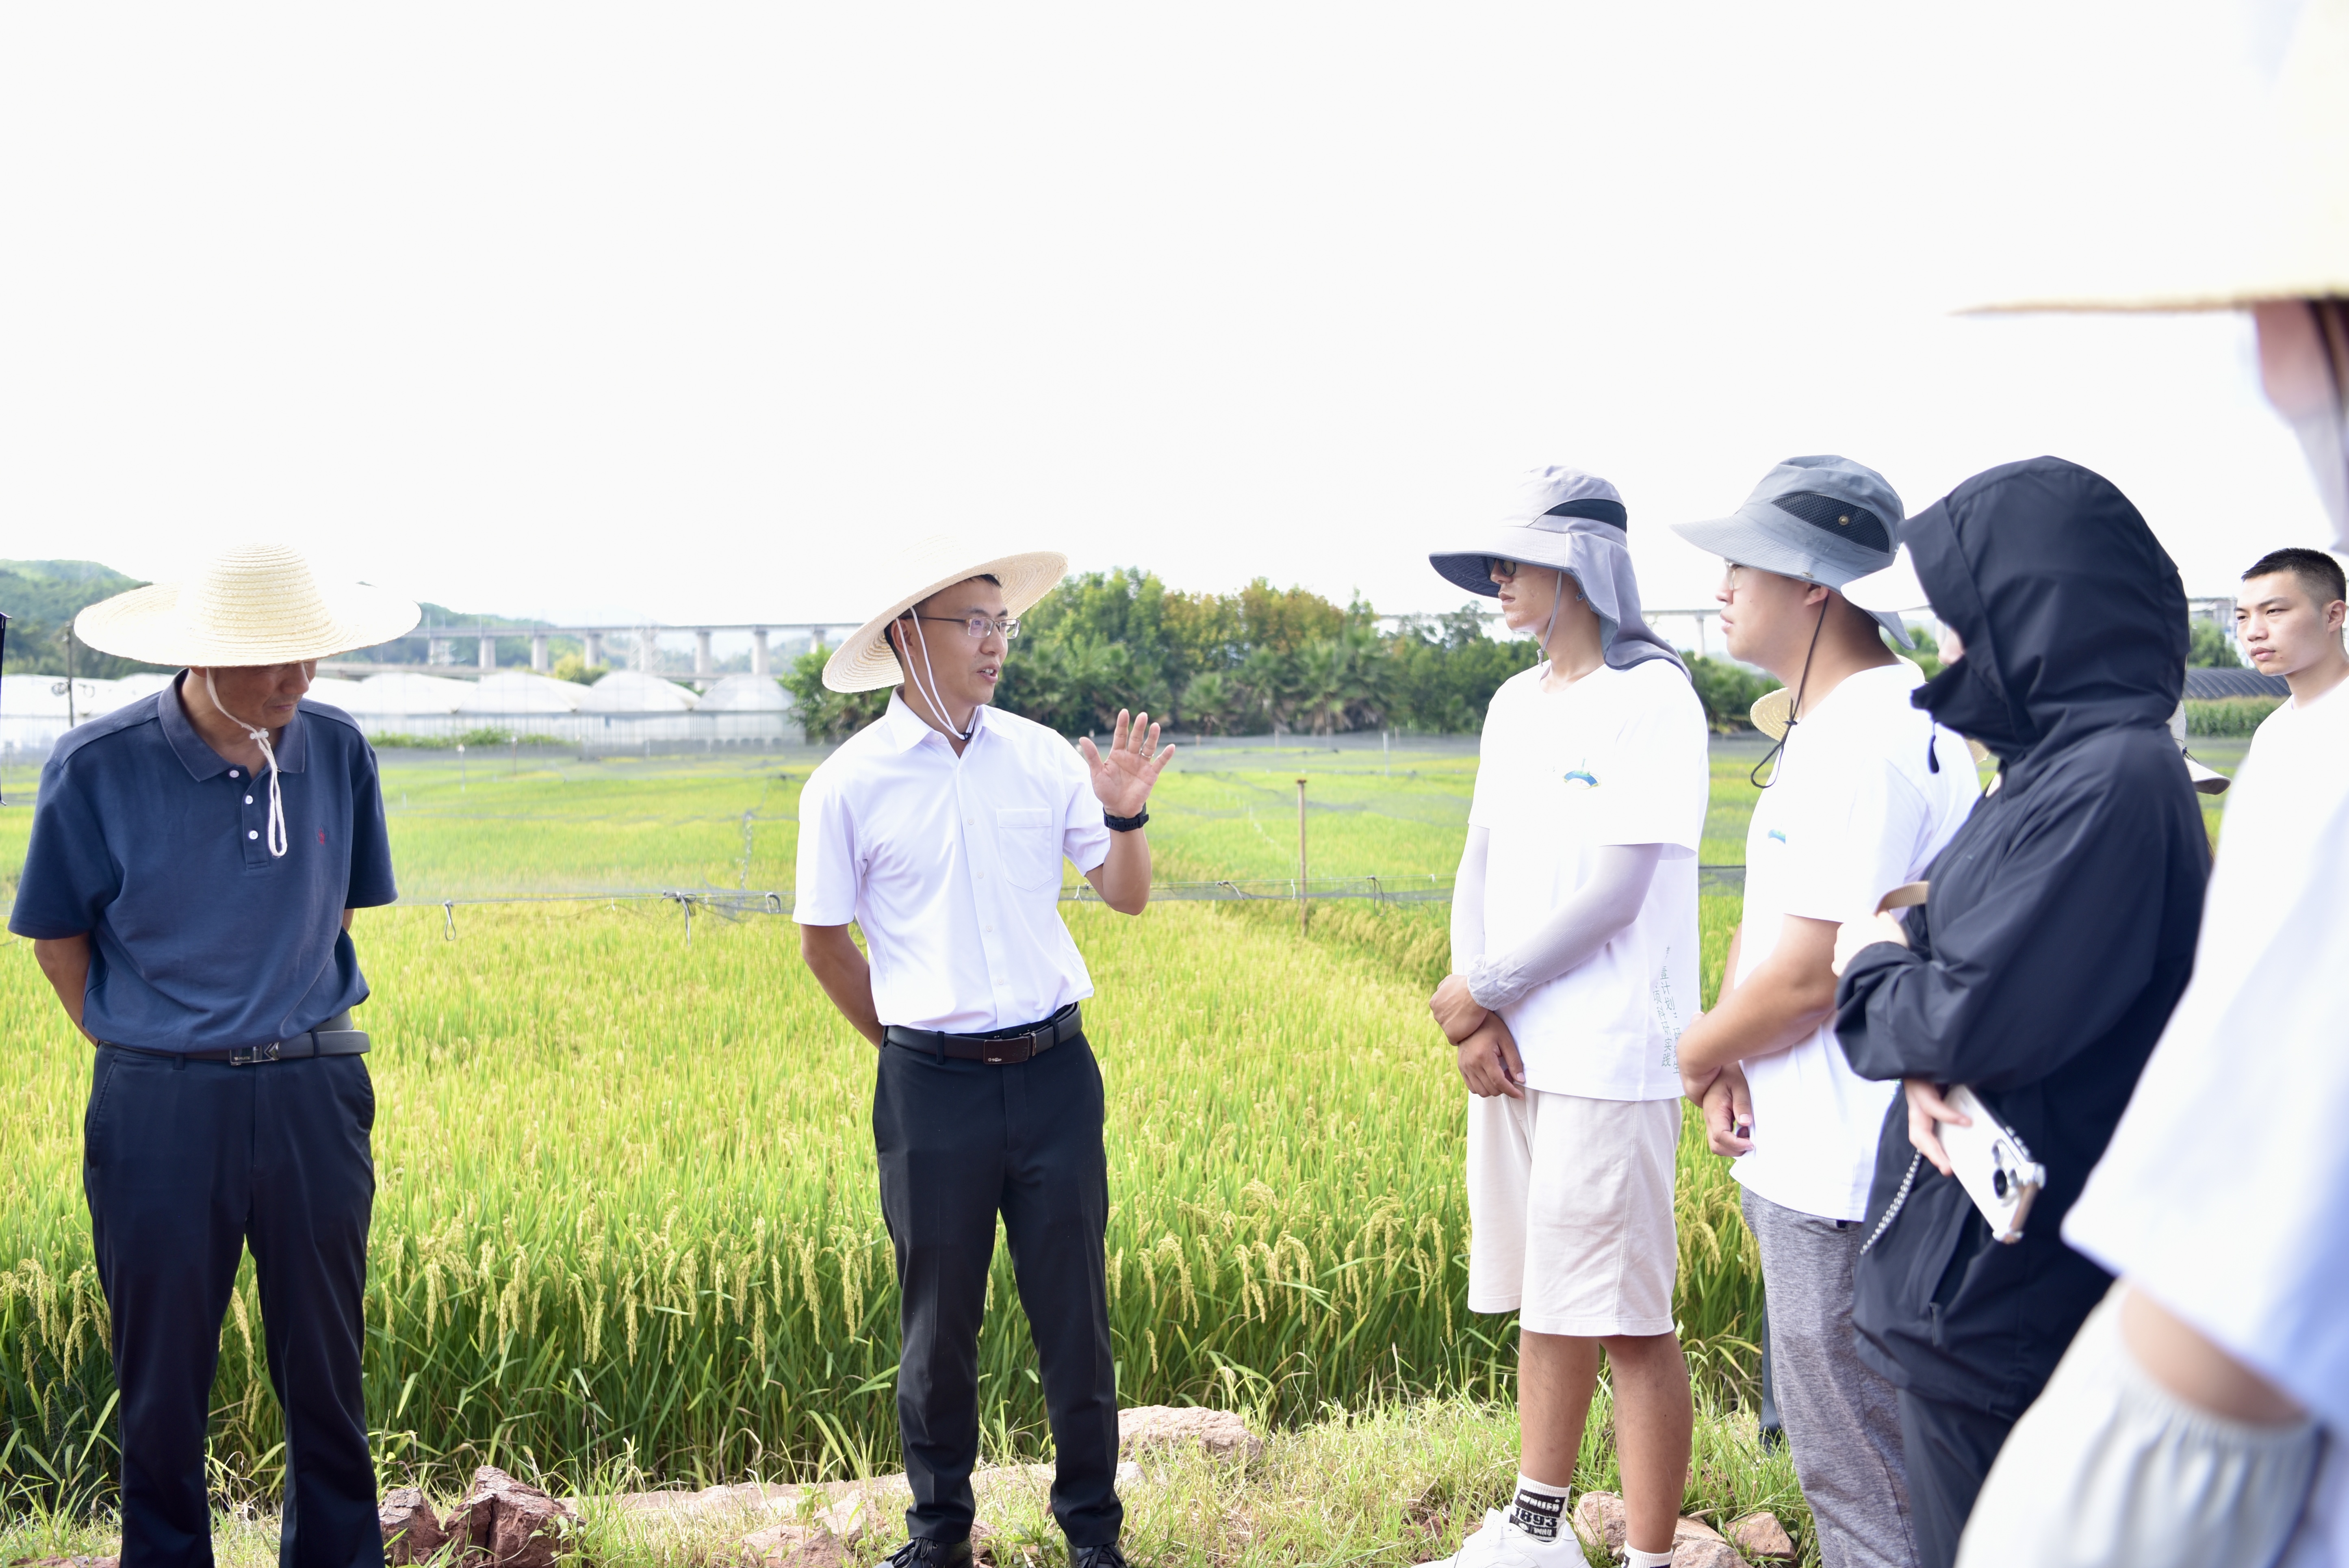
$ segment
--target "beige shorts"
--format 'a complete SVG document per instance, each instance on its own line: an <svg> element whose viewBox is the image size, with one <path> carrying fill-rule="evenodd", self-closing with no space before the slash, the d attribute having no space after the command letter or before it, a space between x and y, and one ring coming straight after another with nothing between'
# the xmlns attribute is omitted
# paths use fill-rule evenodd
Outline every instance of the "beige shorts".
<svg viewBox="0 0 2349 1568"><path fill-rule="evenodd" d="M1468 1305L1476 1313L1518 1312L1522 1328L1537 1333L1587 1337L1657 1335L1673 1331L1671 1299L1677 1269L1674 1189L1681 1100L1609 1101L1528 1089L1524 1098L1471 1098L1468 1113L1467 1172L1472 1226Z"/></svg>

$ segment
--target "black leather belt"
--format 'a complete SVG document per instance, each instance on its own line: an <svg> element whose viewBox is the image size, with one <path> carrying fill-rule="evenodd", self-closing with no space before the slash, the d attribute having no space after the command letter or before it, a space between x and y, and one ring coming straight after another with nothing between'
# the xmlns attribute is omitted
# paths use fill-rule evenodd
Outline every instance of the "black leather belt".
<svg viewBox="0 0 2349 1568"><path fill-rule="evenodd" d="M1015 1030L972 1034L952 1034L891 1025L885 1029L885 1043L944 1057L997 1065L1021 1064L1082 1032L1079 1005L1071 1002L1044 1022Z"/></svg>
<svg viewBox="0 0 2349 1568"><path fill-rule="evenodd" d="M347 1008L316 1029L287 1038L253 1046L180 1052L167 1051L103 1042L108 1047L152 1057L222 1063L238 1066L326 1057L354 1056L367 1053L371 1047L367 1034L351 1027L351 1016Z"/></svg>

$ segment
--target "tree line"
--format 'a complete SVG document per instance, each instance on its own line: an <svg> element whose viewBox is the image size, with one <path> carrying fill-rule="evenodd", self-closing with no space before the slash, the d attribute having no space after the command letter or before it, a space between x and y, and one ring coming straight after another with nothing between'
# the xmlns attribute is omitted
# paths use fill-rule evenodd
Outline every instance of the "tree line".
<svg viewBox="0 0 2349 1568"><path fill-rule="evenodd" d="M1539 660L1534 640L1499 640L1487 634L1489 603L1472 602L1447 614L1401 618L1382 627L1372 606L1358 598L1344 606L1302 588L1277 589L1260 577L1234 593L1181 593L1142 568L1073 576L1024 615L998 690L995 705L1067 734L1106 732L1119 710L1146 711L1174 729L1211 735L1325 734L1384 727L1442 734L1474 732L1500 683ZM842 739L880 715L888 693L837 694L823 688L821 673L829 650L819 648L799 657L781 678L794 697L811 739ZM1732 663L1689 656L1709 717L1720 728L1743 723L1753 698L1777 683Z"/></svg>

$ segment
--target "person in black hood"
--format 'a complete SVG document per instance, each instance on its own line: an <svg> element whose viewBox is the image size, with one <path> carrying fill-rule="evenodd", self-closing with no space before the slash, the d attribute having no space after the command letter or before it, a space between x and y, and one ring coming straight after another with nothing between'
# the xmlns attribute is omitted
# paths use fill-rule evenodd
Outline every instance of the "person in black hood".
<svg viewBox="0 0 2349 1568"><path fill-rule="evenodd" d="M1854 1289L1863 1356L1898 1387L1921 1560L1948 1568L1982 1481L2012 1426L2034 1398L2111 1278L2060 1239L2061 1221L2104 1150L2190 972L2209 858L2198 800L2167 722L2182 695L2189 613L2178 573L2134 506L2109 480L2068 461L2042 457L1980 473L1902 526L1902 543L1959 655L1912 696L1916 706L1997 754L1999 778L1929 872L1930 900L1902 920L1845 927L1837 995L1839 1043L1861 1077L1908 1080L1884 1126ZM2002 1245L1949 1168L1936 1132L1942 1089L1966 1084L2048 1171L2020 1242Z"/></svg>

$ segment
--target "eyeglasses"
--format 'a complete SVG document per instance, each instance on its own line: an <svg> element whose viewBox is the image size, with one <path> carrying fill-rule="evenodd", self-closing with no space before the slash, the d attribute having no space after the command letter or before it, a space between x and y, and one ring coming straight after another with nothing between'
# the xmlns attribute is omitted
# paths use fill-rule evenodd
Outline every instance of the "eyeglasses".
<svg viewBox="0 0 2349 1568"><path fill-rule="evenodd" d="M1520 564L1514 561L1496 558L1486 558L1485 564L1488 577L1497 578L1506 581L1514 580L1520 570Z"/></svg>
<svg viewBox="0 0 2349 1568"><path fill-rule="evenodd" d="M995 618L974 614L965 618L940 617L915 614L916 619L962 626L973 642L983 641L990 631L999 632L1007 641L1014 640L1019 635L1020 623L1017 616Z"/></svg>

